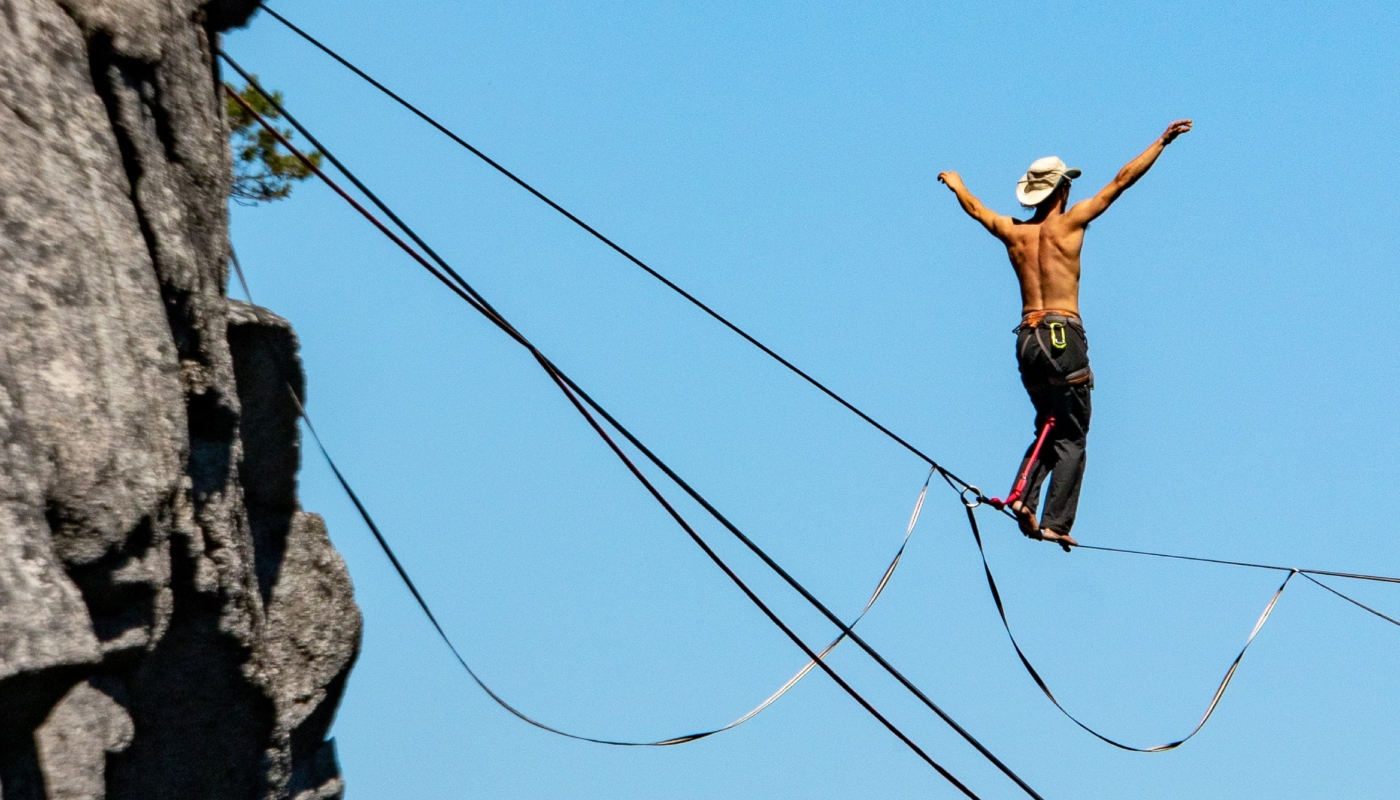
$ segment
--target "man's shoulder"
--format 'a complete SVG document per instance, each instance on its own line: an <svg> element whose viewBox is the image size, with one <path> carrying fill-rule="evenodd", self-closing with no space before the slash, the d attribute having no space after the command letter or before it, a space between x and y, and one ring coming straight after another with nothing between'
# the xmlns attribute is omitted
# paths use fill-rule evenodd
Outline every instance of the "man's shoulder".
<svg viewBox="0 0 1400 800"><path fill-rule="evenodd" d="M1007 228L1007 236L1019 239L1024 238L1028 239L1038 237L1042 224L1020 219L1010 218L1010 224Z"/></svg>
<svg viewBox="0 0 1400 800"><path fill-rule="evenodd" d="M1071 208L1069 213L1066 213L1046 222L1046 233L1052 237L1078 236L1088 229L1089 221L1080 216L1073 213L1075 209Z"/></svg>

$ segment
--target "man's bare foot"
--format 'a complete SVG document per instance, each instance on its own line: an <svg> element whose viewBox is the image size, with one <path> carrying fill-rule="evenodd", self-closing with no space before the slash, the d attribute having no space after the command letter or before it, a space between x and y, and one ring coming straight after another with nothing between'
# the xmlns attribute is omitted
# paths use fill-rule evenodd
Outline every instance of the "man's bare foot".
<svg viewBox="0 0 1400 800"><path fill-rule="evenodd" d="M1019 500L1011 503L1008 507L1015 517L1022 533L1028 537L1035 539L1041 539L1042 537L1038 523L1033 510Z"/></svg>
<svg viewBox="0 0 1400 800"><path fill-rule="evenodd" d="M1038 538L1058 544L1063 548L1065 552L1070 552L1072 547L1078 546L1078 542L1068 534L1062 534L1054 531L1048 528L1042 528L1040 532L1041 536L1036 538Z"/></svg>

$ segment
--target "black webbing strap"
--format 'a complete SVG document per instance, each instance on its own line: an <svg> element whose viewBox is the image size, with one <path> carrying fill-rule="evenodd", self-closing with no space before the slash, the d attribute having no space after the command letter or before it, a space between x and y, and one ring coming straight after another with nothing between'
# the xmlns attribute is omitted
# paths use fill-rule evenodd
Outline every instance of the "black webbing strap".
<svg viewBox="0 0 1400 800"><path fill-rule="evenodd" d="M753 604L847 694L942 777L967 796L976 799L976 795L873 706L798 636L720 557L607 433L581 398L582 392L530 342L468 287L458 286L377 219L286 139L285 135L256 112L233 90L225 87L226 96L240 104L275 139L400 248L490 321L527 349L584 419L634 477L681 528L745 595ZM219 55L232 65L299 130L303 131L269 94L235 64L227 54L220 51ZM1034 798L1040 796L973 740L977 747ZM860 642L860 638L836 618L837 626L854 641ZM636 439L609 417L609 422L632 442ZM971 736L950 721L967 739Z"/></svg>
<svg viewBox="0 0 1400 800"><path fill-rule="evenodd" d="M984 567L984 573L998 614L1015 652L1026 671L1047 698L1068 718L1082 729L1109 745L1128 751L1144 753L1158 753L1175 749L1199 733L1216 710L1248 649L1270 616L1278 600L1294 576L1300 573L1296 570L1291 570L1268 602L1240 651L1231 663L1202 716L1188 734L1181 738L1164 744L1141 747L1126 744L1104 735L1080 720L1060 703L1020 646L1010 626L1004 604L988 562L975 513L978 503L964 499L964 506L971 531Z"/></svg>
<svg viewBox="0 0 1400 800"><path fill-rule="evenodd" d="M275 108L279 113L417 244L440 268L434 267L419 253L408 246L308 160L270 124L262 123L289 151L303 160L312 171L435 277L504 332L527 349L571 400L580 399L738 539L854 643L1027 794L1035 799L1041 797L1032 787L934 702L782 567L577 384L541 353L389 208L302 125L224 51L218 55L231 66ZM961 479L931 461L929 466L947 481L962 483ZM634 470L641 482L667 507L666 501L653 490L649 482ZM597 429L596 421L581 408L586 420ZM826 664L817 659L823 671L831 672ZM619 452L619 457L630 466L630 461ZM681 520L681 526L689 532L688 525ZM599 430L612 447L611 440Z"/></svg>

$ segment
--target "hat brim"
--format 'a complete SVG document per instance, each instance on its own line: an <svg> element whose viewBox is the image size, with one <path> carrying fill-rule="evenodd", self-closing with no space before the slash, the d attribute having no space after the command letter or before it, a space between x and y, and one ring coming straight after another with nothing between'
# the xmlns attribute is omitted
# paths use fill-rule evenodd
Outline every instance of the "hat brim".
<svg viewBox="0 0 1400 800"><path fill-rule="evenodd" d="M1073 180L1081 175L1082 171L1076 168L1070 168L1065 170L1054 184L1047 188L1040 188L1028 191L1024 189L1028 176L1024 176L1017 184L1016 195L1018 202L1027 207L1034 207L1039 205L1043 202L1066 180Z"/></svg>
<svg viewBox="0 0 1400 800"><path fill-rule="evenodd" d="M1034 207L1039 205L1053 193L1058 186L1058 182L1055 186L1044 189L1039 189L1029 192L1024 191L1019 184L1016 190L1016 196L1019 203L1026 207Z"/></svg>

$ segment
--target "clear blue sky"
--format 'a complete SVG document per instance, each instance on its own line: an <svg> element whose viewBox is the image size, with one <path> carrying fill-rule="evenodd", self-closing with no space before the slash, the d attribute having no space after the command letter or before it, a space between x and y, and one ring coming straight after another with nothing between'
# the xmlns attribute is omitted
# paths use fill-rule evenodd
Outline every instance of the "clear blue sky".
<svg viewBox="0 0 1400 800"><path fill-rule="evenodd" d="M1397 574L1397 334L1398 8L1392 3L822 3L382 3L306 0L279 9L970 480L1003 493L1032 428L1011 352L1019 302L1004 254L933 178L953 168L996 210L1014 213L1013 181L1033 158L1056 153L1085 172L1077 191L1095 190L1176 117L1196 119L1190 132L1088 234L1082 300L1099 385L1078 536L1087 543ZM725 723L764 697L803 662L800 653L763 619L625 474L529 359L319 186L306 184L287 202L233 212L233 236L259 301L296 323L308 372L310 409L324 436L471 662L512 703L554 725L603 737L664 737ZM856 612L895 548L925 472L920 463L263 16L226 44L539 345L841 614ZM1399 630L1301 581L1285 594L1210 726L1182 750L1160 756L1116 752L1074 727L1037 692L1001 632L956 496L936 486L903 566L865 625L866 637L1049 798L1367 798L1393 795L1400 778ZM367 618L364 648L334 730L351 798L747 798L954 797L952 790L819 673L744 728L698 744L661 750L612 749L562 740L523 725L495 706L456 667L319 461L307 451L302 503L327 517ZM1149 745L1187 732L1278 581L1276 574L1058 550L1024 540L1006 520L985 514L991 557L1022 640L1064 702L1106 733ZM985 799L1020 797L1014 787L849 647L832 663ZM831 629L709 523L700 528L811 642L826 642ZM1361 599L1400 613L1394 587L1345 585Z"/></svg>

